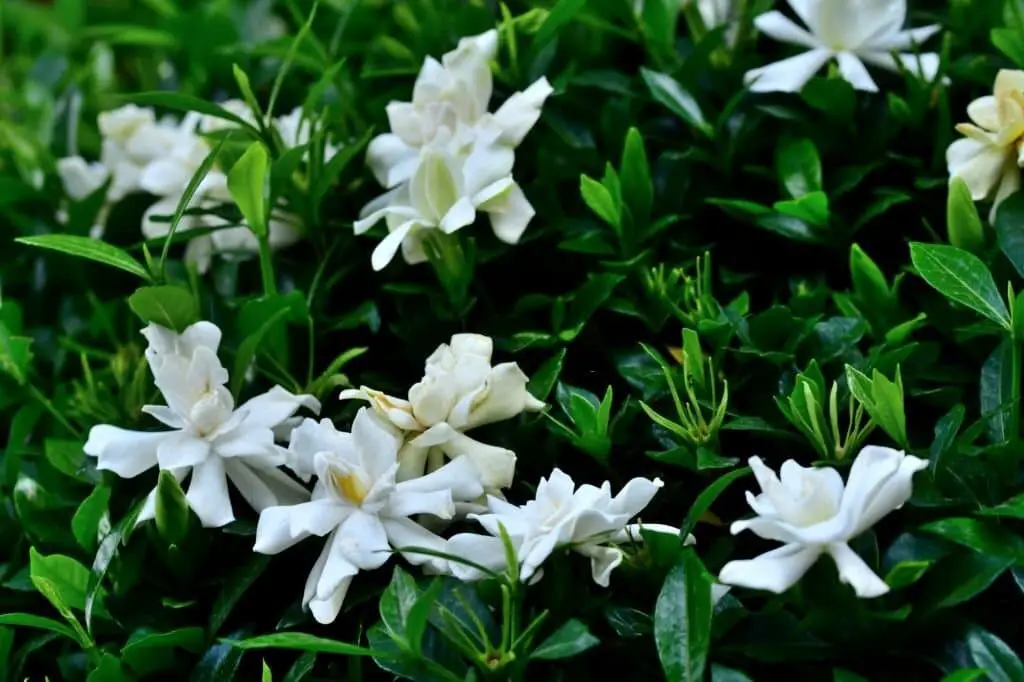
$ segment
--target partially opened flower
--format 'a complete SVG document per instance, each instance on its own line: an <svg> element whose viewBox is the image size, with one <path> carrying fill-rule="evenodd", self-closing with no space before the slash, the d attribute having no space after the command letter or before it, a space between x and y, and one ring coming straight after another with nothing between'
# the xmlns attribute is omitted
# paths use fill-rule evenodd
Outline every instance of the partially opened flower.
<svg viewBox="0 0 1024 682"><path fill-rule="evenodd" d="M479 477L469 459L459 459L426 476L409 481L397 482L398 455L403 439L400 431L365 407L356 416L350 433L338 432L329 420L306 420L293 431L289 448L299 469L312 469L318 478L310 501L292 506L276 506L264 510L259 517L254 551L274 555L309 537L327 537L326 543L306 582L302 603L320 623L332 623L337 616L353 577L361 571L377 569L389 559L394 549L422 548L442 553L446 542L409 518L424 513L444 520L454 517L456 500L473 499L482 493ZM435 573L447 570L447 561L425 553L410 551L401 553L410 563L426 566Z"/></svg>
<svg viewBox="0 0 1024 682"><path fill-rule="evenodd" d="M400 248L406 261L411 264L428 261L424 243L432 232L451 234L475 222L478 210L488 213L493 231L498 238L507 243L517 243L535 212L512 177L514 154L509 147L481 141L469 142L444 132L419 152L417 167L410 181L367 205L363 210L363 217L354 224L355 234L362 234L384 219L390 232L378 245L372 254L372 267L378 271L386 267Z"/></svg>
<svg viewBox="0 0 1024 682"><path fill-rule="evenodd" d="M366 387L341 392L341 399L359 398L370 401L375 412L406 433L408 442L402 447L398 480L406 480L423 475L425 470L438 468L446 455L453 459L464 455L471 459L482 477L484 486L491 491L511 485L515 467L515 454L508 450L483 444L465 436L463 432L479 426L509 419L525 411L539 411L546 406L527 391L528 378L515 363L504 363L491 367L493 340L480 334L455 334L449 344L442 344L427 358L424 378L410 389L407 400L390 396Z"/></svg>
<svg viewBox="0 0 1024 682"><path fill-rule="evenodd" d="M877 92L877 87L864 62L894 72L904 69L927 81L933 81L938 71L939 57L934 53L917 54L907 53L941 30L939 25L903 30L907 12L907 0L786 0L808 29L803 28L778 11L771 11L757 17L754 22L759 31L777 40L809 48L805 53L747 72L745 80L754 92L797 92L830 60L835 59L841 76L858 90Z"/></svg>
<svg viewBox="0 0 1024 682"><path fill-rule="evenodd" d="M967 111L972 123L960 123L955 129L966 137L951 143L946 155L950 177L960 177L967 185L975 202L992 198L993 204L989 218L993 223L999 203L1021 188L1020 168L1024 163L1024 71L1003 69L997 74L993 94L976 99L968 106Z"/></svg>
<svg viewBox="0 0 1024 682"><path fill-rule="evenodd" d="M577 489L574 480L556 468L548 478L541 479L534 499L519 507L494 497L488 497L489 513L470 514L468 518L477 520L490 535L460 533L449 539L446 553L464 558L491 571L500 571L507 565L505 546L501 536L503 527L518 558L521 581L528 582L539 576L540 567L554 551L561 549L574 551L590 558L593 579L598 585L607 586L611 572L623 562L624 554L618 545L636 539L638 535L635 527L627 528L628 522L645 508L663 483L658 479L632 478L614 498L608 481L599 488L585 483ZM454 576L464 580L480 579L485 573L469 565L452 561L449 567Z"/></svg>
<svg viewBox="0 0 1024 682"><path fill-rule="evenodd" d="M867 446L857 456L845 486L838 472L828 468L804 468L791 459L782 464L780 479L755 456L749 462L763 492L757 495L747 492L747 501L757 515L750 520L733 522L731 529L733 535L748 529L760 537L786 544L752 560L732 561L724 566L719 577L722 583L782 593L796 583L823 554L830 554L838 569L840 581L851 585L858 597L869 598L885 594L889 588L847 544L891 512L901 507L911 496L913 475L928 465L926 461L890 448Z"/></svg>
<svg viewBox="0 0 1024 682"><path fill-rule="evenodd" d="M221 333L212 323L200 322L179 334L152 324L144 333L151 343L146 353L157 387L167 401L167 406L147 405L142 409L172 430L142 433L107 425L93 426L83 450L98 459L97 469L112 471L123 478L132 478L154 467L169 471L180 481L191 475L186 499L205 527L219 527L235 520L226 482L230 480L248 503L258 511L271 506L308 500L308 491L277 468L287 460L284 449L274 444L274 429L304 406L318 412L320 403L310 395L293 395L279 386L236 407L227 386L228 375L216 355ZM138 519L144 520L154 515L154 497L152 493Z"/></svg>
<svg viewBox="0 0 1024 682"><path fill-rule="evenodd" d="M498 142L511 148L519 144L539 118L541 108L552 90L546 79L542 77L525 90L514 94L493 114L487 112L493 88L493 81L489 62L496 57L498 44L498 32L492 29L480 35L462 38L455 50L444 55L440 63L432 57L426 58L415 83L411 102L392 102L386 107L391 131L372 139L367 152L367 162L382 186L392 188L411 178L420 161L419 150L445 132L450 135L460 128L476 129L480 125L497 127Z"/></svg>

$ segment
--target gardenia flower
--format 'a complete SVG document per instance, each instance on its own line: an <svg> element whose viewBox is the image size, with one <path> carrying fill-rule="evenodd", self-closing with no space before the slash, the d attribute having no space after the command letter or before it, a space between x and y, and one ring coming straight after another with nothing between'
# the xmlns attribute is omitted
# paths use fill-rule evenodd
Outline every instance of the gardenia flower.
<svg viewBox="0 0 1024 682"><path fill-rule="evenodd" d="M903 68L930 82L937 74L940 59L936 53L918 54L900 53L893 57L893 52L911 50L938 32L941 26L935 25L902 31L907 11L906 0L787 0L788 4L808 28L809 32L792 21L778 11L771 11L756 17L754 24L761 32L777 40L809 48L807 52L748 72L744 79L754 92L797 92L831 59L836 58L840 75L856 89L874 92L879 89L866 69L864 62L896 72Z"/></svg>
<svg viewBox="0 0 1024 682"><path fill-rule="evenodd" d="M585 483L576 490L576 483L566 474L556 468L548 478L541 479L534 499L521 506L514 505L492 496L488 498L489 514L470 514L468 518L477 520L490 536L462 532L449 539L446 553L466 559L492 571L500 571L507 566L505 547L501 537L501 527L507 532L520 564L520 577L523 582L532 582L543 563L556 549L565 548L590 557L593 581L604 587L608 587L610 574L624 559L623 551L615 545L637 540L637 527L626 528L628 521L643 510L663 484L660 479L635 478L627 483L619 494L612 498L610 483L606 482L599 488ZM449 567L453 575L463 580L481 579L485 575L481 570L452 560ZM663 533L667 527L657 526L652 529ZM677 535L679 530L667 528Z"/></svg>
<svg viewBox="0 0 1024 682"><path fill-rule="evenodd" d="M166 400L167 406L146 405L143 410L173 430L160 432L138 432L107 425L93 426L83 450L98 459L97 469L109 470L124 478L132 478L154 467L169 471L180 481L191 474L186 500L205 527L220 527L235 519L226 482L230 480L249 504L257 511L276 505L308 500L308 491L277 468L287 460L284 450L274 443L274 429L303 406L319 412L319 403L313 396L292 394L278 386L236 408L227 387L228 375L216 355L221 337L220 329L208 322L199 322L180 334L152 324L143 333L150 342L145 354L158 388ZM155 496L151 492L138 520L153 518Z"/></svg>
<svg viewBox="0 0 1024 682"><path fill-rule="evenodd" d="M975 202L991 198L994 202L988 219L993 223L998 205L1021 187L1020 168L1024 163L1024 70L999 70L994 85L994 94L974 100L966 109L972 123L959 123L955 129L966 137L951 144L946 153L948 169L951 177L960 177L967 185Z"/></svg>
<svg viewBox="0 0 1024 682"><path fill-rule="evenodd" d="M498 32L492 29L480 35L462 38L454 51L444 54L441 63L431 57L426 58L415 83L411 102L391 102L386 108L391 131L373 138L368 148L366 161L382 186L392 188L410 179L419 163L419 150L431 142L444 130L451 134L461 127L474 129L480 126L497 128L498 142L511 148L517 147L539 118L542 106L553 90L546 78L542 77L525 90L514 94L494 113L487 113L493 87L493 79L489 63L497 56Z"/></svg>
<svg viewBox="0 0 1024 682"><path fill-rule="evenodd" d="M885 594L889 588L848 545L849 541L867 530L892 511L900 508L911 496L913 474L927 466L926 461L890 448L867 446L861 450L854 462L845 488L839 473L831 468L803 468L791 459L781 467L781 480L755 456L748 461L763 492L756 496L747 492L747 502L758 516L750 520L733 522L731 529L733 535L748 529L763 538L786 543L752 560L732 561L724 566L719 577L722 583L781 593L793 586L823 554L829 554L836 563L841 581L851 585L859 597L870 598Z"/></svg>
<svg viewBox="0 0 1024 682"><path fill-rule="evenodd" d="M368 409L362 408L355 418L351 433L338 432L329 420L316 421L309 419L293 431L289 449L300 459L306 460L318 477L311 501L292 506L276 506L263 510L259 518L254 551L274 555L313 535L328 539L307 580L302 601L318 622L326 624L335 621L353 577L361 571L382 567L394 550L416 547L441 552L447 543L409 518L414 515L427 514L444 519L453 518L456 500L475 498L482 494L479 478L468 458L457 459L426 476L405 482L397 481L398 455L403 439L400 431ZM447 561L417 551L400 552L407 561L437 573L447 570Z"/></svg>
<svg viewBox="0 0 1024 682"><path fill-rule="evenodd" d="M400 247L407 263L414 264L428 261L423 241L434 231L451 234L475 222L478 210L488 213L493 231L500 240L510 244L517 243L535 212L511 174L515 155L509 147L480 140L466 145L467 130L461 127L462 138L451 136L445 128L420 152L415 172L409 181L367 205L363 210L363 217L354 224L355 234L363 234L384 218L390 234L378 244L372 255L372 266L377 272L388 265Z"/></svg>
<svg viewBox="0 0 1024 682"><path fill-rule="evenodd" d="M479 443L462 432L483 425L509 419L525 411L539 411L546 405L532 396L525 387L529 379L515 363L504 363L491 367L493 343L489 337L477 334L455 334L449 344L442 344L426 359L425 376L409 390L407 401L366 387L342 391L341 399L367 399L376 413L404 432L408 440L401 449L398 481L421 477L426 469L437 469L443 462L443 457L456 458L464 455L472 461L488 491L510 486L514 475L516 456L512 451Z"/></svg>

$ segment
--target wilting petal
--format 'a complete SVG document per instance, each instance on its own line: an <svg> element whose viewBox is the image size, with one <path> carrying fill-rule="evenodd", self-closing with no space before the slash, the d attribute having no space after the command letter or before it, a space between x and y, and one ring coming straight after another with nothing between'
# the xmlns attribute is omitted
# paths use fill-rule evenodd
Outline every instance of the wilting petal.
<svg viewBox="0 0 1024 682"><path fill-rule="evenodd" d="M799 581L822 553L822 548L815 546L785 545L751 560L731 561L724 566L719 575L720 582L731 585L770 591L779 594L783 593Z"/></svg>
<svg viewBox="0 0 1024 682"><path fill-rule="evenodd" d="M186 499L204 527L221 527L232 522L235 518L232 510L223 461L218 457L213 457L193 468L192 475Z"/></svg>
<svg viewBox="0 0 1024 682"><path fill-rule="evenodd" d="M535 412L544 408L545 404L532 396L527 389L528 378L515 363L502 363L492 368L490 374L480 388L462 398L452 410L447 421L455 429L466 430L492 423L509 419L525 411Z"/></svg>
<svg viewBox="0 0 1024 682"><path fill-rule="evenodd" d="M519 145L538 120L541 114L541 110L546 100L554 91L546 77L541 77L522 92L514 93L493 113L493 117L502 130L500 141L504 144L514 147Z"/></svg>
<svg viewBox="0 0 1024 682"><path fill-rule="evenodd" d="M822 48L816 48L802 54L761 67L747 72L744 78L744 82L749 85L752 92L798 92L829 59L833 55L830 50Z"/></svg>
<svg viewBox="0 0 1024 682"><path fill-rule="evenodd" d="M885 594L890 590L885 582L872 571L860 556L858 556L846 543L837 543L828 546L827 550L834 560L836 564L841 582L852 586L858 597L865 598L874 598Z"/></svg>
<svg viewBox="0 0 1024 682"><path fill-rule="evenodd" d="M167 439L176 435L174 432L155 433L131 431L108 425L97 425L92 428L83 449L86 454L98 458L97 469L111 471L123 478L132 478L157 465L157 452L160 445Z"/></svg>
<svg viewBox="0 0 1024 682"><path fill-rule="evenodd" d="M515 472L516 455L510 450L481 443L452 428L449 424L441 422L409 442L411 446L422 448L440 447L447 456L452 459L466 457L472 464L483 486L489 489L503 488L510 486Z"/></svg>
<svg viewBox="0 0 1024 682"><path fill-rule="evenodd" d="M379 391L364 386L358 389L351 389L343 390L338 397L342 400L360 399L369 401L376 412L387 419L398 428L407 431L420 431L424 428L414 417L411 403L405 400L393 397Z"/></svg>

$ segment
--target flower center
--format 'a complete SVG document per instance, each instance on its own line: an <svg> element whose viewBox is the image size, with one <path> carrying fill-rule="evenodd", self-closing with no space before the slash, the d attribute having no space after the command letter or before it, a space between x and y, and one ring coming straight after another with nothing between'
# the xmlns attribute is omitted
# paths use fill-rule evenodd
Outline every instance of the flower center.
<svg viewBox="0 0 1024 682"><path fill-rule="evenodd" d="M342 474L338 472L332 472L331 477L337 491L347 500L358 506L364 501L369 491L367 487L356 474Z"/></svg>
<svg viewBox="0 0 1024 682"><path fill-rule="evenodd" d="M223 393L227 392L222 386L207 388L193 405L189 412L189 420L201 438L207 436L214 432L231 415L232 407L229 393L226 401Z"/></svg>

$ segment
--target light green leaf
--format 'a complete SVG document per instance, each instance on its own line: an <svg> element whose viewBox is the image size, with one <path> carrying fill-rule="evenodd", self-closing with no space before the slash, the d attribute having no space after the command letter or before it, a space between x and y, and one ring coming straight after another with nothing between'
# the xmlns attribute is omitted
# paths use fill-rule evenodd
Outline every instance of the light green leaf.
<svg viewBox="0 0 1024 682"><path fill-rule="evenodd" d="M80 236L61 234L51 234L16 238L17 242L59 252L105 264L125 271L134 274L147 281L151 279L146 269L128 253L119 248L99 240Z"/></svg>
<svg viewBox="0 0 1024 682"><path fill-rule="evenodd" d="M162 470L159 475L154 502L155 508L155 523L159 533L169 545L178 545L187 535L190 519L190 509L180 484L171 471Z"/></svg>
<svg viewBox="0 0 1024 682"><path fill-rule="evenodd" d="M820 159L816 148L810 140L806 138L797 139L785 139L776 149L775 163L777 175L792 198L799 198L814 192L822 192L822 173Z"/></svg>
<svg viewBox="0 0 1024 682"><path fill-rule="evenodd" d="M567 622L540 644L530 655L530 659L549 660L556 660L568 658L579 654L598 645L599 641L588 629L585 624L573 618Z"/></svg>
<svg viewBox="0 0 1024 682"><path fill-rule="evenodd" d="M970 308L997 323L1007 330L1011 329L1009 313L1001 297L990 272L981 260L969 252L950 246L914 242L910 245L912 261L916 270L925 281L947 298Z"/></svg>
<svg viewBox="0 0 1024 682"><path fill-rule="evenodd" d="M111 495L111 488L104 485L98 485L78 508L72 519L72 531L77 541L82 548L89 552L95 551L101 533L109 532L110 526L108 511L108 506Z"/></svg>
<svg viewBox="0 0 1024 682"><path fill-rule="evenodd" d="M627 134L622 156L619 175L621 179L622 195L634 218L642 226L647 222L651 214L654 198L654 187L643 139L639 131L631 126Z"/></svg>
<svg viewBox="0 0 1024 682"><path fill-rule="evenodd" d="M143 322L156 324L180 333L198 320L198 306L192 293L182 287L171 285L140 287L128 299L129 306Z"/></svg>
<svg viewBox="0 0 1024 682"><path fill-rule="evenodd" d="M948 237L951 245L975 253L980 253L985 247L985 238L984 227L969 189L964 181L959 176L954 176L950 181L947 205L947 227ZM1000 227L1000 218L997 213L996 222L996 230L1001 233ZM1020 224L1017 229L1024 229L1024 224ZM1002 245L1002 235L1000 235L1000 244Z"/></svg>
<svg viewBox="0 0 1024 682"><path fill-rule="evenodd" d="M269 168L269 160L266 148L259 142L253 142L228 173L227 185L232 197L238 206L247 224L257 237L264 238L268 234L267 213L265 195L266 176Z"/></svg>
<svg viewBox="0 0 1024 682"><path fill-rule="evenodd" d="M599 217L618 231L621 227L621 216L615 201L608 189L601 183L585 175L581 175L580 184L580 192L587 206Z"/></svg>
<svg viewBox="0 0 1024 682"><path fill-rule="evenodd" d="M380 651L342 642L327 639L304 633L290 632L283 632L242 640L222 640L233 647L245 650L270 648L287 649L333 654L344 656L370 656L384 658L392 658L398 654Z"/></svg>

